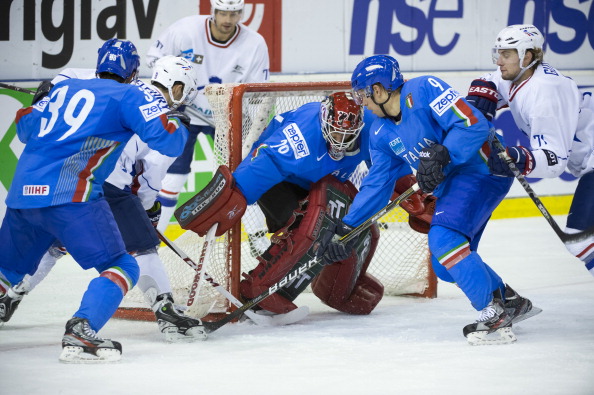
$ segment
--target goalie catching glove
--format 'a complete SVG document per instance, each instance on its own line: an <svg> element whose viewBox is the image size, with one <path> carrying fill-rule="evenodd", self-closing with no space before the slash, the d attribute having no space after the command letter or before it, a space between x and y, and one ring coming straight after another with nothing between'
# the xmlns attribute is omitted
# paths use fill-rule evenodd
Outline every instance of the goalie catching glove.
<svg viewBox="0 0 594 395"><path fill-rule="evenodd" d="M431 224L431 220L435 209L436 197L432 195L424 194L420 190L399 204L409 215L409 226L414 230L420 233L427 234ZM397 198L415 184L417 180L413 174L409 174L398 179L395 185L394 192L390 200L394 200Z"/></svg>
<svg viewBox="0 0 594 395"><path fill-rule="evenodd" d="M208 185L176 210L174 214L180 225L184 229L191 230L203 237L215 223L219 224L217 229L216 236L220 236L228 230L238 222L246 211L247 205L246 200L242 193L235 184L235 181L228 167L222 164L217 170Z"/></svg>

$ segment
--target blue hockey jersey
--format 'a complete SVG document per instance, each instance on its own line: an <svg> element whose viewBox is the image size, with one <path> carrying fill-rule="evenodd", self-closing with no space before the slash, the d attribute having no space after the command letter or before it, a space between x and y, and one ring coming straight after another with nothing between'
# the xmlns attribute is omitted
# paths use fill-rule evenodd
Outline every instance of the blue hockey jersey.
<svg viewBox="0 0 594 395"><path fill-rule="evenodd" d="M370 132L370 146L372 166L350 208L349 213L342 219L347 225L358 226L385 206L388 202L398 178L411 173L411 168L418 169L419 154L422 149L437 144L446 145L451 157L451 162L444 170L445 175L468 172L484 174L489 174L485 155L481 150L482 145L488 140L491 126L485 118L456 91L441 79L431 76L423 76L406 81L402 87L400 99L401 121L397 123L388 118L379 118L372 126ZM433 193L438 197L447 184L447 178Z"/></svg>
<svg viewBox="0 0 594 395"><path fill-rule="evenodd" d="M283 181L291 182L309 191L311 184L329 174L333 174L341 181L347 181L361 161L369 161L369 130L373 121L378 118L369 111L365 112L364 119L365 124L360 134L357 148L338 161L331 158L328 152L327 144L323 137L319 116L320 102L312 102L304 105L295 110L277 115L270 123L253 146L251 153L242 162L234 172L235 181L250 205L255 202L270 188Z"/></svg>
<svg viewBox="0 0 594 395"><path fill-rule="evenodd" d="M73 202L84 202L102 197L102 184L113 169L126 143L135 133L153 149L167 156L175 157L181 154L187 138L187 131L184 126L169 121L162 104L155 96L147 95L138 86L119 83L109 79L94 79L88 80L70 79L56 84L48 96L33 106L18 111L16 119L18 138L27 145L19 160L6 203L9 208L38 208Z"/></svg>

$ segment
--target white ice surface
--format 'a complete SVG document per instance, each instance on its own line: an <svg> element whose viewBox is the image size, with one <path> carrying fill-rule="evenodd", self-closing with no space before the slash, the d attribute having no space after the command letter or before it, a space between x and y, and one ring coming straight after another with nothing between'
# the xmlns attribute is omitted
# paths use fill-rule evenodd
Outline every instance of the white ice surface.
<svg viewBox="0 0 594 395"><path fill-rule="evenodd" d="M155 324L111 319L99 335L121 341L124 352L120 363L99 365L69 365L59 363L60 342L65 322L78 307L83 292L94 273L82 271L70 258L63 259L43 283L24 299L11 321L0 328L0 394L232 394L503 394L594 394L594 279L577 259L570 255L542 217L492 221L489 225L478 252L509 284L544 310L542 314L514 326L518 341L512 345L471 347L462 335L462 328L478 316L456 285L440 282L438 299L424 300L400 297L385 297L371 315L362 317L348 316L324 306L312 294L303 294L297 300L298 305L308 305L312 312L303 322L285 327L259 327L247 322L228 325L211 334L207 341L189 344L166 344Z"/></svg>

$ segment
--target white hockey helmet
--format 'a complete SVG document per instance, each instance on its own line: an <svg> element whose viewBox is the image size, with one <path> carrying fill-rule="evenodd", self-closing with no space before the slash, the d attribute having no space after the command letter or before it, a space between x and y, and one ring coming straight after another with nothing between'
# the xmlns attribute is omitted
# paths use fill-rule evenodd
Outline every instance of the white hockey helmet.
<svg viewBox="0 0 594 395"><path fill-rule="evenodd" d="M244 7L244 0L210 0L212 9L214 15L214 10L229 11L243 11Z"/></svg>
<svg viewBox="0 0 594 395"><path fill-rule="evenodd" d="M198 79L196 70L193 64L185 58L168 55L157 60L154 66L151 82L156 82L166 88L173 103L172 107L175 109L181 105L188 105L195 99L197 92ZM174 98L172 90L173 86L178 82L184 85L182 97L178 100Z"/></svg>
<svg viewBox="0 0 594 395"><path fill-rule="evenodd" d="M522 68L523 59L528 49L543 49L544 42L544 38L541 32L533 25L521 25L511 25L501 30L497 36L492 52L493 63L497 63L499 56L499 50L506 49L516 49L520 60L520 67ZM536 58L530 65L525 68L530 68L536 63Z"/></svg>

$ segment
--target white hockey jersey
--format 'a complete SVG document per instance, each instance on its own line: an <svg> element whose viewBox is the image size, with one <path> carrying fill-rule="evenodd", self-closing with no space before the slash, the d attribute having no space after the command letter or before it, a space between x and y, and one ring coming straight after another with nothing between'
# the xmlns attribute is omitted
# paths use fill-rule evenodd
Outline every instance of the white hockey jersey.
<svg viewBox="0 0 594 395"><path fill-rule="evenodd" d="M239 23L235 33L226 43L220 43L213 40L211 35L210 24L211 17L206 15L193 15L179 20L166 29L149 49L146 58L148 66L152 68L156 60L166 55L181 56L197 64L196 68L199 76L199 92L188 113L192 119L191 123L198 125L208 125L200 117L212 120L212 110L204 93L204 87L209 84L220 83L266 82L269 77L269 59L268 50L264 38L258 33ZM196 111L200 116L193 115Z"/></svg>
<svg viewBox="0 0 594 395"><path fill-rule="evenodd" d="M530 173L530 177L543 178L552 178L560 176L566 168L575 176L578 177L594 169L594 102L588 94L583 97L574 81L563 75L546 62L538 66L530 78L513 87L511 81L502 79L500 69L482 77L496 84L500 96L498 108L509 106L515 122L519 129L528 136L535 161L534 170Z"/></svg>
<svg viewBox="0 0 594 395"><path fill-rule="evenodd" d="M122 152L113 171L105 181L121 189L129 189L138 196L142 203L143 207L147 210L153 206L158 192L161 188L161 184L167 170L176 158L163 155L156 151L149 148L147 144L140 139L138 135L134 135L128 142ZM92 79L97 77L94 69L66 68L51 81L54 85L64 80L73 78L80 79ZM162 100L162 106L167 107L166 102L159 91L139 80L132 83L136 85L146 94Z"/></svg>

